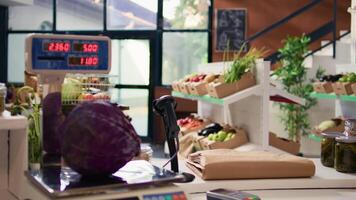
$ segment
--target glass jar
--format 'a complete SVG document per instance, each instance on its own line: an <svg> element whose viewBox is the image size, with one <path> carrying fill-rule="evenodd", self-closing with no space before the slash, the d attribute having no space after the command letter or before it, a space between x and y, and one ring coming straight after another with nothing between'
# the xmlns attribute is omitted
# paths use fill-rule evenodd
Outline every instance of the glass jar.
<svg viewBox="0 0 356 200"><path fill-rule="evenodd" d="M355 173L356 171L356 136L341 136L336 138L335 153L335 169L340 172L349 173Z"/></svg>
<svg viewBox="0 0 356 200"><path fill-rule="evenodd" d="M345 121L345 128L344 135L347 136L356 136L356 119L348 119L346 120Z"/></svg>
<svg viewBox="0 0 356 200"><path fill-rule="evenodd" d="M326 133L322 133L321 150L321 162L323 166L330 167L334 167L334 156L335 142L336 144L335 139L337 137L342 136L342 133L340 132L328 132Z"/></svg>
<svg viewBox="0 0 356 200"><path fill-rule="evenodd" d="M0 114L2 114L5 110L5 102L7 90L5 85L4 83L0 83Z"/></svg>

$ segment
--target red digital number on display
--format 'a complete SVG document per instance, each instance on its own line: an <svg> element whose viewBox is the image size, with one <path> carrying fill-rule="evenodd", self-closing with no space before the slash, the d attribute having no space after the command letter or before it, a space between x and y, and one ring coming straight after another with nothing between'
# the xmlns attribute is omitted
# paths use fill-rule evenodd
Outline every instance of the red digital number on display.
<svg viewBox="0 0 356 200"><path fill-rule="evenodd" d="M46 46L45 50L52 52L69 52L70 50L70 44L65 42L51 42L44 45Z"/></svg>
<svg viewBox="0 0 356 200"><path fill-rule="evenodd" d="M80 65L95 66L98 64L98 57L81 57L80 60Z"/></svg>
<svg viewBox="0 0 356 200"><path fill-rule="evenodd" d="M83 52L92 52L94 53L98 52L98 44L83 44Z"/></svg>

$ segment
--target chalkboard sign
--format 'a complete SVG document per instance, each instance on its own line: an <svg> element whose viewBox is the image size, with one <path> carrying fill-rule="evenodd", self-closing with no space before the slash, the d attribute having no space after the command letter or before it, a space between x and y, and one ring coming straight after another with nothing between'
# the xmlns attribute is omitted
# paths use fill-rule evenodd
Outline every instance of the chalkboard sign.
<svg viewBox="0 0 356 200"><path fill-rule="evenodd" d="M227 50L227 45L229 42L229 51L236 51L240 49L243 44L245 40L246 34L246 17L247 9L218 9L216 17L217 15L216 36L216 51L223 51Z"/></svg>

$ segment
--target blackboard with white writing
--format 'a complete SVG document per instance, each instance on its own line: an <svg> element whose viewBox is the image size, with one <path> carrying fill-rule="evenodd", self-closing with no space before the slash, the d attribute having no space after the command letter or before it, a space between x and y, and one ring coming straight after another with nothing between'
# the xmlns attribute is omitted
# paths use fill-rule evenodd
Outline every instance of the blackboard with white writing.
<svg viewBox="0 0 356 200"><path fill-rule="evenodd" d="M225 51L229 49L229 51L236 51L240 49L243 44L245 40L246 34L246 17L247 9L218 9L217 12L216 41L216 51ZM229 48L227 48L227 44L229 44Z"/></svg>

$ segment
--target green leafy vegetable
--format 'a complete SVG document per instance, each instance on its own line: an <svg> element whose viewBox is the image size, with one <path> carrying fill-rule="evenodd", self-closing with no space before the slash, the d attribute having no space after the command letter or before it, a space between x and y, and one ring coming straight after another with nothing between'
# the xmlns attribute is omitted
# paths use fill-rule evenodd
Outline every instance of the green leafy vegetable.
<svg viewBox="0 0 356 200"><path fill-rule="evenodd" d="M247 72L252 71L252 69L255 65L256 63L256 59L261 58L265 53L264 49L260 50L259 50L255 48L251 48L244 56L241 55L243 50L245 46L242 46L238 53L234 55L234 59L230 69L226 70L223 75L225 83L232 83L241 79L242 76Z"/></svg>

